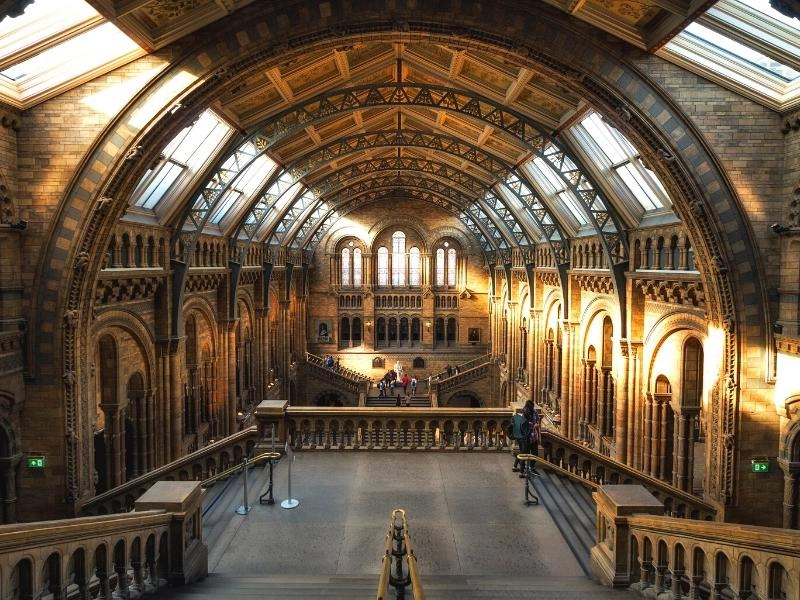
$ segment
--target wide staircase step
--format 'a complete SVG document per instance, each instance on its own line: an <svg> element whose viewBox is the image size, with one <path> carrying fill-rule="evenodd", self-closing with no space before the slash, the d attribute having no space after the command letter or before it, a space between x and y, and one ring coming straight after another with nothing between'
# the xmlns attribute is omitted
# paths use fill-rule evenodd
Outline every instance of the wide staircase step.
<svg viewBox="0 0 800 600"><path fill-rule="evenodd" d="M590 576L590 552L595 543L595 522L596 506L588 487L565 476L559 475L545 469L540 465L538 469L540 477L535 478L535 487L542 503L547 509L565 540L586 574Z"/></svg>
<svg viewBox="0 0 800 600"><path fill-rule="evenodd" d="M396 397L368 397L366 401L366 406L371 407L396 407ZM410 401L411 407L430 407L431 405L430 397L412 397Z"/></svg>
<svg viewBox="0 0 800 600"><path fill-rule="evenodd" d="M204 582L182 587L168 587L151 597L157 599L216 600L220 598L270 599L326 598L336 600L359 600L375 599L378 576L317 576L313 575L235 576L210 574ZM610 590L582 577L495 577L460 575L423 576L423 584L426 600L510 599L537 600L611 600L633 598L632 593ZM388 598L395 598L391 590Z"/></svg>

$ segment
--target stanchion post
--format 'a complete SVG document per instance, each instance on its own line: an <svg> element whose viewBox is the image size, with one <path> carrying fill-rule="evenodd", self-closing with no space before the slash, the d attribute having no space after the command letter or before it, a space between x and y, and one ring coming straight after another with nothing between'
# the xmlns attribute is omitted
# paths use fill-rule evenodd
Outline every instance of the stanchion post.
<svg viewBox="0 0 800 600"><path fill-rule="evenodd" d="M247 480L248 474L248 459L245 455L243 465L243 505L237 508L235 512L240 515L247 515L250 510L248 503L248 484Z"/></svg>
<svg viewBox="0 0 800 600"><path fill-rule="evenodd" d="M281 502L281 507L285 509L292 509L300 505L299 501L292 497L291 488L291 468L294 461L294 453L287 440L285 447L286 456L289 460L288 471L288 498Z"/></svg>

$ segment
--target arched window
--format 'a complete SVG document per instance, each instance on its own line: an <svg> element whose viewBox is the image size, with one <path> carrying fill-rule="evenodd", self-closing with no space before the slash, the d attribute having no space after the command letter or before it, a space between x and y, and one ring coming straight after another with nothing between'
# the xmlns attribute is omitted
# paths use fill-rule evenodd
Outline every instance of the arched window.
<svg viewBox="0 0 800 600"><path fill-rule="evenodd" d="M341 252L341 285L346 287L350 286L352 282L351 277L351 271L350 252L349 248L344 248Z"/></svg>
<svg viewBox="0 0 800 600"><path fill-rule="evenodd" d="M445 256L444 249L440 248L436 250L435 281L435 285L439 287L443 287L445 279Z"/></svg>
<svg viewBox="0 0 800 600"><path fill-rule="evenodd" d="M700 406L701 400L703 380L703 350L698 338L691 337L687 341L684 347L683 356L683 382L682 386L683 394L683 400L682 405L686 407L695 407Z"/></svg>
<svg viewBox="0 0 800 600"><path fill-rule="evenodd" d="M395 231L392 236L392 285L400 287L405 286L406 278L405 247L406 237L404 233L400 231Z"/></svg>
<svg viewBox="0 0 800 600"><path fill-rule="evenodd" d="M384 247L380 247L378 250L378 265L377 269L378 281L378 286L388 286L389 282L388 278L389 272L388 248Z"/></svg>
<svg viewBox="0 0 800 600"><path fill-rule="evenodd" d="M421 262L420 249L416 247L412 247L409 251L409 286L414 287L419 287L420 285Z"/></svg>
<svg viewBox="0 0 800 600"><path fill-rule="evenodd" d="M352 282L354 287L360 287L362 284L362 252L360 248L355 248L353 252Z"/></svg>
<svg viewBox="0 0 800 600"><path fill-rule="evenodd" d="M457 254L455 248L449 248L447 255L447 285L450 287L455 287L456 283L456 266Z"/></svg>

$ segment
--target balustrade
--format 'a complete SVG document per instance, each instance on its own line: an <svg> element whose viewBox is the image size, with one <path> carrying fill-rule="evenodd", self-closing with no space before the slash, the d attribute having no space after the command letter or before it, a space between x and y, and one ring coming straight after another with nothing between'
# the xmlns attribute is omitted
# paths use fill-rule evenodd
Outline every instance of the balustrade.
<svg viewBox="0 0 800 600"><path fill-rule="evenodd" d="M89 515L99 515L124 512L132 509L137 498L141 496L154 484L159 480L172 481L202 481L240 462L244 456L249 454L258 441L263 437L256 426L254 426L211 444L128 482L92 498L82 505L82 513Z"/></svg>
<svg viewBox="0 0 800 600"><path fill-rule="evenodd" d="M596 483L625 484L641 484L656 498L663 502L665 515L695 519L713 520L716 515L716 508L693 495L617 461L601 453L549 430L543 430L542 435L542 450L545 460L587 478ZM604 449L609 452L613 449L606 440Z"/></svg>
<svg viewBox="0 0 800 600"><path fill-rule="evenodd" d="M397 450L476 450L493 451L506 449L511 445L505 434L505 429L510 421L510 411L497 409L470 409L422 408L384 409L304 407L287 407L287 436L295 448L309 450L367 450L374 449Z"/></svg>
<svg viewBox="0 0 800 600"><path fill-rule="evenodd" d="M207 549L202 540L201 490L199 484L189 485L161 481L153 495L143 497L134 513L0 526L0 571L2 578L3 597L24 599L43 598L136 598L163 586L167 583L188 583L205 577L207 573Z"/></svg>
<svg viewBox="0 0 800 600"><path fill-rule="evenodd" d="M619 587L627 586L649 598L663 597L720 600L739 598L800 600L800 531L726 523L680 519L661 516L665 508L640 485L604 486L594 494L597 505L597 542L592 551L592 571L602 583Z"/></svg>

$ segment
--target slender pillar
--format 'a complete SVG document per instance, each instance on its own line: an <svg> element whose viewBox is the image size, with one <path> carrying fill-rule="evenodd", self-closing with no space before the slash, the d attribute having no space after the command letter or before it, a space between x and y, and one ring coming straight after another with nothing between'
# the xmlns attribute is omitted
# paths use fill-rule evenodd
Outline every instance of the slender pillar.
<svg viewBox="0 0 800 600"><path fill-rule="evenodd" d="M798 501L800 482L800 462L789 462L779 457L778 463L784 474L783 518L783 527L789 529L800 529L800 519L798 519Z"/></svg>
<svg viewBox="0 0 800 600"><path fill-rule="evenodd" d="M171 447L171 460L175 460L182 456L183 450L184 424L183 387L181 379L182 368L181 351L182 342L171 343L169 356L170 410L171 431L170 435Z"/></svg>
<svg viewBox="0 0 800 600"><path fill-rule="evenodd" d="M614 404L614 413L612 417L614 420L615 458L621 462L627 462L627 451L628 429L629 421L628 416L631 400L630 392L628 383L630 371L630 356L628 340L620 340L621 359L622 363L619 370L620 380L615 388L616 400Z"/></svg>
<svg viewBox="0 0 800 600"><path fill-rule="evenodd" d="M644 418L643 463L643 472L648 475L652 475L651 459L653 452L653 399L652 395L648 391L645 395Z"/></svg>

